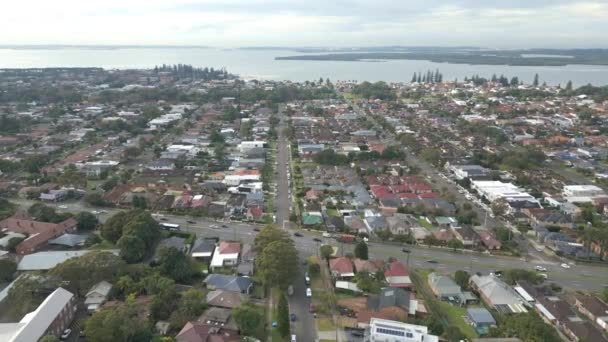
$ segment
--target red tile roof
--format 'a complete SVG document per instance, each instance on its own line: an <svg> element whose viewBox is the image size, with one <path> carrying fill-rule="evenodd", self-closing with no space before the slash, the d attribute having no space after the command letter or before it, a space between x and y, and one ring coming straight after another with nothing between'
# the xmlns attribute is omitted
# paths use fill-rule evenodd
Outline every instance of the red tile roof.
<svg viewBox="0 0 608 342"><path fill-rule="evenodd" d="M42 245L46 243L51 239L63 234L63 233L76 227L77 222L74 218L70 218L62 222L56 224L24 219L13 216L1 221L0 222L0 230L5 230L30 235L16 247L16 253L23 254L32 253Z"/></svg>
<svg viewBox="0 0 608 342"><path fill-rule="evenodd" d="M241 249L240 243L238 242L233 242L221 241L219 247L219 253L222 254L229 254L240 253Z"/></svg>
<svg viewBox="0 0 608 342"><path fill-rule="evenodd" d="M354 273L353 266L353 265L350 259L345 257L338 257L340 258L331 259L330 262L330 268L332 272L336 272L341 274Z"/></svg>
<svg viewBox="0 0 608 342"><path fill-rule="evenodd" d="M390 263L388 268L384 273L386 277L392 276L390 277L403 276L409 276L409 272L408 272L406 267L401 262L397 261L392 261L394 262Z"/></svg>

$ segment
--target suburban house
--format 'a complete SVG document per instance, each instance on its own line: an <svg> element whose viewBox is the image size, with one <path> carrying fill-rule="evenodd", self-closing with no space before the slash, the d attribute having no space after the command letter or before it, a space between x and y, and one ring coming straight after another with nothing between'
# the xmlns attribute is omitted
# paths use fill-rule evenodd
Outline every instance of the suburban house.
<svg viewBox="0 0 608 342"><path fill-rule="evenodd" d="M370 321L370 326L366 336L369 336L369 341L389 341L412 342L439 342L438 336L429 334L428 329L426 326L415 325L401 322L376 318L372 318Z"/></svg>
<svg viewBox="0 0 608 342"><path fill-rule="evenodd" d="M467 314L466 318L469 323L473 326L478 334L483 335L488 333L491 327L496 327L496 322L494 318L488 310L484 308L467 308Z"/></svg>
<svg viewBox="0 0 608 342"><path fill-rule="evenodd" d="M0 323L0 340L6 342L28 342L37 341L45 335L53 335L57 337L69 326L74 318L76 310L76 300L74 295L70 292L60 287L50 294L34 311L27 314L18 323Z"/></svg>
<svg viewBox="0 0 608 342"><path fill-rule="evenodd" d="M187 322L175 338L177 342L233 342L240 341L241 339L237 331L225 328L225 327L199 322Z"/></svg>
<svg viewBox="0 0 608 342"><path fill-rule="evenodd" d="M584 295L576 295L575 306L579 312L594 322L603 329L608 331L608 305L595 296L589 295Z"/></svg>
<svg viewBox="0 0 608 342"><path fill-rule="evenodd" d="M18 218L14 216L0 221L0 231L8 231L28 235L28 237L16 246L16 252L19 254L28 254L34 252L50 240L59 236L66 232L76 230L77 222L73 217L59 223L50 223Z"/></svg>
<svg viewBox="0 0 608 342"><path fill-rule="evenodd" d="M195 258L204 262L209 262L211 259L215 250L217 241L215 239L201 238L197 238L192 249L191 248L190 255Z"/></svg>
<svg viewBox="0 0 608 342"><path fill-rule="evenodd" d="M219 290L231 291L246 294L250 294L253 287L253 281L249 277L237 276L218 274L210 274L203 281L208 289L212 290L221 289Z"/></svg>
<svg viewBox="0 0 608 342"><path fill-rule="evenodd" d="M171 171L175 169L175 164L172 160L168 159L159 159L157 160L152 162L146 165L146 169L152 171Z"/></svg>
<svg viewBox="0 0 608 342"><path fill-rule="evenodd" d="M57 189L52 189L45 193L41 193L39 199L43 201L45 201L58 202L63 200L67 197L68 193L68 191L63 189L55 190Z"/></svg>
<svg viewBox="0 0 608 342"><path fill-rule="evenodd" d="M241 249L240 242L234 242L222 241L215 249L212 257L210 266L211 270L216 268L236 266L238 265L239 257Z"/></svg>
<svg viewBox="0 0 608 342"><path fill-rule="evenodd" d="M457 284L448 276L444 276L434 272L428 275L429 286L437 298L443 301L447 301L464 305L477 301L477 298L471 293L467 291L462 291L461 287Z"/></svg>
<svg viewBox="0 0 608 342"><path fill-rule="evenodd" d="M413 285L411 280L407 268L403 264L398 261L394 261L390 263L384 273L386 280L390 287L401 288L411 288Z"/></svg>
<svg viewBox="0 0 608 342"><path fill-rule="evenodd" d="M354 276L354 270L352 260L346 257L339 257L329 260L329 264L332 275L335 278L349 278Z"/></svg>
<svg viewBox="0 0 608 342"><path fill-rule="evenodd" d="M354 258L354 263L356 272L366 271L372 274L375 274L379 269L378 265L375 263L369 260L365 260L357 258L355 260Z"/></svg>
<svg viewBox="0 0 608 342"><path fill-rule="evenodd" d="M501 242L494 237L490 232L483 230L485 231L479 231L478 233L481 243L489 250L499 250L503 247L502 246Z"/></svg>
<svg viewBox="0 0 608 342"><path fill-rule="evenodd" d="M89 313L92 313L99 310L99 309L107 300L112 289L112 284L106 281L101 281L93 286L86 294L84 303Z"/></svg>
<svg viewBox="0 0 608 342"><path fill-rule="evenodd" d="M207 304L211 306L232 309L239 307L246 299L246 295L239 292L216 289L207 293L206 298Z"/></svg>
<svg viewBox="0 0 608 342"><path fill-rule="evenodd" d="M476 274L470 277L469 283L472 289L478 293L486 304L500 312L509 314L510 313L520 313L527 312L526 305L523 299L508 285L494 275L482 276Z"/></svg>

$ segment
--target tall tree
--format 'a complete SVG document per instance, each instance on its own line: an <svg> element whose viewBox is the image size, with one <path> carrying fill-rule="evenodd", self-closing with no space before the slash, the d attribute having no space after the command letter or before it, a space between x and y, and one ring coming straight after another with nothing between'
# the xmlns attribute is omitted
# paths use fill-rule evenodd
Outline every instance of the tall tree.
<svg viewBox="0 0 608 342"><path fill-rule="evenodd" d="M279 299L278 308L278 328L281 336L286 337L289 335L290 331L289 313L288 302L286 294L282 293Z"/></svg>
<svg viewBox="0 0 608 342"><path fill-rule="evenodd" d="M359 241L355 247L354 252L355 257L360 259L367 260L368 258L368 246L366 242L362 240L360 241Z"/></svg>
<svg viewBox="0 0 608 342"><path fill-rule="evenodd" d="M572 91L573 89L573 85L571 80L569 80L566 85L566 86L565 90L568 91Z"/></svg>
<svg viewBox="0 0 608 342"><path fill-rule="evenodd" d="M95 215L89 212L81 212L76 215L77 225L77 229L81 231L87 231L94 230L97 226L99 223L99 221Z"/></svg>
<svg viewBox="0 0 608 342"><path fill-rule="evenodd" d="M537 72L534 77L533 84L533 86L538 87L539 83L539 76Z"/></svg>
<svg viewBox="0 0 608 342"><path fill-rule="evenodd" d="M197 270L196 266L189 256L173 247L168 248L162 248L158 260L160 273L178 282L182 282L186 281L196 274Z"/></svg>
<svg viewBox="0 0 608 342"><path fill-rule="evenodd" d="M320 254L323 259L327 260L332 256L333 252L333 247L330 245L324 245L320 247Z"/></svg>
<svg viewBox="0 0 608 342"><path fill-rule="evenodd" d="M298 271L298 255L293 242L279 241L270 242L256 258L256 264L258 272L263 280L264 284L269 287L275 286L283 289L287 289L289 285L293 283Z"/></svg>
<svg viewBox="0 0 608 342"><path fill-rule="evenodd" d="M415 71L411 80L411 83L415 83L417 80L417 75Z"/></svg>

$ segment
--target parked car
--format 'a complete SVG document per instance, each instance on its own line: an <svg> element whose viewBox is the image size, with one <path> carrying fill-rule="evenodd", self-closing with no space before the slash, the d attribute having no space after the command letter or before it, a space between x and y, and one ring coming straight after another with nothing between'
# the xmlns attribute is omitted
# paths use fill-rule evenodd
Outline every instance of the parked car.
<svg viewBox="0 0 608 342"><path fill-rule="evenodd" d="M312 297L312 290L309 288L307 288L306 291L306 296L308 297Z"/></svg>
<svg viewBox="0 0 608 342"><path fill-rule="evenodd" d="M318 242L322 242L322 240L318 238L313 238L313 241Z"/></svg>
<svg viewBox="0 0 608 342"><path fill-rule="evenodd" d="M571 267L570 265L566 263L563 263L562 262L561 267L566 269L570 269Z"/></svg>
<svg viewBox="0 0 608 342"><path fill-rule="evenodd" d="M70 335L72 331L71 329L68 329L64 330L64 331L60 337L62 341L63 340L67 339Z"/></svg>
<svg viewBox="0 0 608 342"><path fill-rule="evenodd" d="M311 302L309 305L309 311L310 313L314 313L314 306Z"/></svg>
<svg viewBox="0 0 608 342"><path fill-rule="evenodd" d="M427 263L436 264L438 264L438 261L434 260L430 259L432 260L427 260Z"/></svg>
<svg viewBox="0 0 608 342"><path fill-rule="evenodd" d="M296 232L295 231L294 236L298 237L302 237L304 235L300 234L302 233Z"/></svg>
<svg viewBox="0 0 608 342"><path fill-rule="evenodd" d="M192 224L196 224L196 222L191 220L187 220L187 223Z"/></svg>
<svg viewBox="0 0 608 342"><path fill-rule="evenodd" d="M252 229L254 230L253 231L259 232L260 230L260 229L256 227Z"/></svg>
<svg viewBox="0 0 608 342"><path fill-rule="evenodd" d="M536 267L535 265L535 270L539 272L547 272L547 269L545 267L538 265Z"/></svg>
<svg viewBox="0 0 608 342"><path fill-rule="evenodd" d="M407 253L408 254L412 252L408 249L404 248L402 250L403 253Z"/></svg>
<svg viewBox="0 0 608 342"><path fill-rule="evenodd" d="M290 319L292 322L295 321L296 321L296 316L293 312L292 314L291 312Z"/></svg>

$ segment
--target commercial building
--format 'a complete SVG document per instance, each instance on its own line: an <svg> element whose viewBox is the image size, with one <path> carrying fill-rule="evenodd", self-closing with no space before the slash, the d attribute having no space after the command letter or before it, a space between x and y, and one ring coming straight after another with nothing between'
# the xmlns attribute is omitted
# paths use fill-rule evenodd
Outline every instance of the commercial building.
<svg viewBox="0 0 608 342"><path fill-rule="evenodd" d="M488 201L493 202L500 199L510 202L515 201L521 201L538 202L535 198L512 183L506 183L498 181L482 181L476 180L471 182L471 188L477 191L480 195L485 197Z"/></svg>

